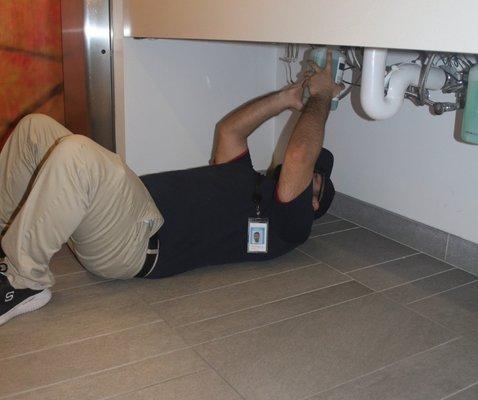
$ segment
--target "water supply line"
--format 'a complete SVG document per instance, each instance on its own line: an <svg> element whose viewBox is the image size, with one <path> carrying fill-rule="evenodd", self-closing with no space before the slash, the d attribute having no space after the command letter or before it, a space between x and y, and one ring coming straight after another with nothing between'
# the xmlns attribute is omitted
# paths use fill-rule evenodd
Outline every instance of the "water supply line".
<svg viewBox="0 0 478 400"><path fill-rule="evenodd" d="M390 118L398 112L404 101L406 92L409 86L416 87L421 87L428 90L437 90L442 89L447 80L447 74L440 68L429 65L425 82L421 82L421 73L422 67L414 63L406 63L394 66L385 79L386 58L388 51L384 49L365 48L364 53L362 66L361 89L360 96L363 109L372 119L379 120ZM386 92L385 83L386 79L388 83ZM420 95L422 101L423 92Z"/></svg>

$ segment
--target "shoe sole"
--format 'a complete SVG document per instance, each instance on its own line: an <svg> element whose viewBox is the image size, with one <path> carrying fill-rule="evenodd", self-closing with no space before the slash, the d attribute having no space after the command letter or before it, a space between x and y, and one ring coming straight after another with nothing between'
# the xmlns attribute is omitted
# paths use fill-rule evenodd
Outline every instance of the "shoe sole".
<svg viewBox="0 0 478 400"><path fill-rule="evenodd" d="M50 289L46 289L41 292L26 299L22 302L0 317L0 326L2 325L11 319L19 315L37 310L47 304L50 300L52 295Z"/></svg>

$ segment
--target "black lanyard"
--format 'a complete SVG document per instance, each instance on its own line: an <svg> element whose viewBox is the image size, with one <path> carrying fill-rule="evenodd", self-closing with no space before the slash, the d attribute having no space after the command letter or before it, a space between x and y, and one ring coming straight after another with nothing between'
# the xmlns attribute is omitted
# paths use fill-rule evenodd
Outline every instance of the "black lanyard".
<svg viewBox="0 0 478 400"><path fill-rule="evenodd" d="M254 192L252 198L252 200L256 207L256 214L258 218L260 215L260 204L262 200L262 194L260 188L262 182L264 178L264 176L263 175L258 173L256 178L256 182Z"/></svg>

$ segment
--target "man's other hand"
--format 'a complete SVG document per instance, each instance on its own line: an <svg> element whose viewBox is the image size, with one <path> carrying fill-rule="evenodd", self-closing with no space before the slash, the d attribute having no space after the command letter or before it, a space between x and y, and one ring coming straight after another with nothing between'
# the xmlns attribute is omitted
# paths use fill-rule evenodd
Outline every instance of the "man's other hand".
<svg viewBox="0 0 478 400"><path fill-rule="evenodd" d="M308 62L309 70L305 75L307 81L306 82L312 97L317 97L323 99L330 100L338 95L344 88L344 84L336 84L332 75L332 52L329 48L327 51L327 59L325 67L322 70L315 62L311 61Z"/></svg>
<svg viewBox="0 0 478 400"><path fill-rule="evenodd" d="M287 108L291 108L299 111L304 107L303 98L303 92L307 82L307 79L304 77L292 84L287 86L280 90L279 95L283 97L284 101L287 105Z"/></svg>

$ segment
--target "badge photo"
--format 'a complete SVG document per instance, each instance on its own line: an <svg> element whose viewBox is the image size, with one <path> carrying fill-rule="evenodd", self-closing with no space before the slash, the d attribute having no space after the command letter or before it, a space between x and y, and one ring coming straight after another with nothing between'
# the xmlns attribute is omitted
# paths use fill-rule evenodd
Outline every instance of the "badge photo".
<svg viewBox="0 0 478 400"><path fill-rule="evenodd" d="M248 234L247 253L267 253L268 249L268 220L266 219L250 218L248 224Z"/></svg>

